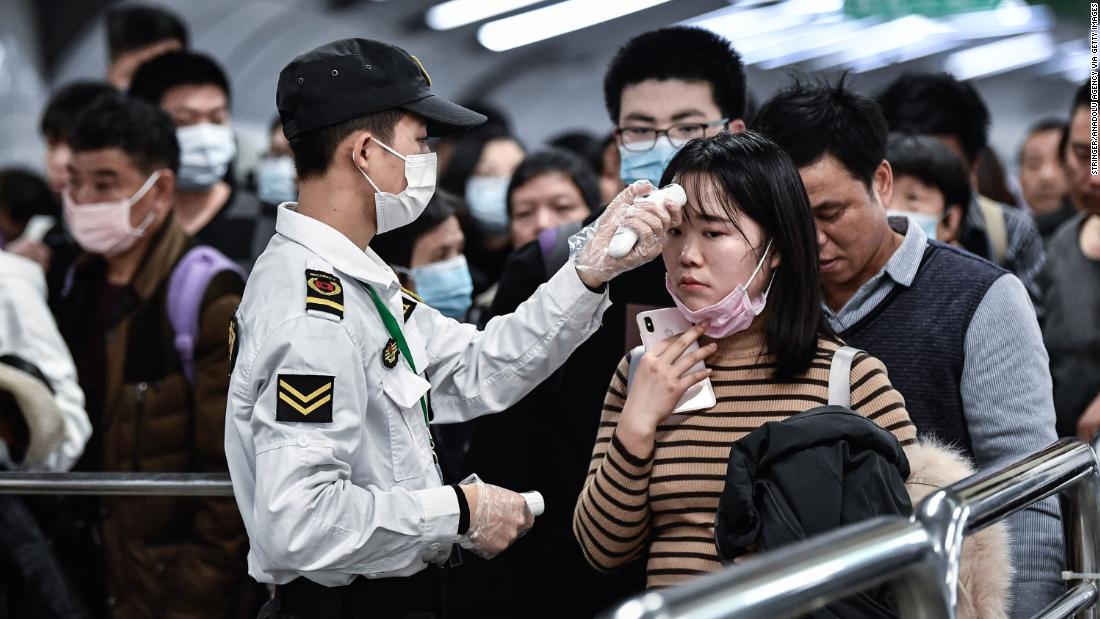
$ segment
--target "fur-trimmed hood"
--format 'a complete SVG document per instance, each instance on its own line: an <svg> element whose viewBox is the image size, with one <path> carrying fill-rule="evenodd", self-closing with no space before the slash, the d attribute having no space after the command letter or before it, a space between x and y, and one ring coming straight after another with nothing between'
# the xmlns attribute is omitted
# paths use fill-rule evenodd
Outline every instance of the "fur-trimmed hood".
<svg viewBox="0 0 1100 619"><path fill-rule="evenodd" d="M957 614L958 619L1000 619L1008 617L1011 584L1014 572L1011 560L1009 532L1004 522L1000 522L965 538L959 576ZM923 438L905 449L911 472L906 484L912 503L916 505L927 496L937 490L974 474L974 469L961 453L927 438Z"/></svg>

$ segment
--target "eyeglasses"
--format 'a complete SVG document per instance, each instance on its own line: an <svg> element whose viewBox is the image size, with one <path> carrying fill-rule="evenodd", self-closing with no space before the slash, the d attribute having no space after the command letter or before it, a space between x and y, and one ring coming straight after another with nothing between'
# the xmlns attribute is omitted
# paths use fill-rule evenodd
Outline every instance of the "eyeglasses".
<svg viewBox="0 0 1100 619"><path fill-rule="evenodd" d="M672 146L679 148L692 139L707 137L708 130L717 127L725 127L729 122L728 117L709 122L678 123L670 126L666 129L657 129L650 127L617 127L615 131L620 143L626 150L634 152L645 152L654 148L659 137L664 134Z"/></svg>

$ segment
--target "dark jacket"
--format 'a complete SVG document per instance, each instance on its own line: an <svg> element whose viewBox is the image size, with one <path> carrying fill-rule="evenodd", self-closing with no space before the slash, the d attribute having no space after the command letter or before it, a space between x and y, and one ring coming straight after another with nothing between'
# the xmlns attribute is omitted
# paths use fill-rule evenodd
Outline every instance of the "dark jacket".
<svg viewBox="0 0 1100 619"><path fill-rule="evenodd" d="M0 496L0 617L33 617L41 619L86 619L89 615L78 593L73 587L51 548L51 541L43 532L34 516L24 503L23 497L11 496Z"/></svg>
<svg viewBox="0 0 1100 619"><path fill-rule="evenodd" d="M867 419L843 407L829 406L814 409L780 422L768 422L736 442L731 450L726 479L716 518L716 539L720 556L727 562L748 553L768 551L880 515L909 516L913 511L905 484L910 468L902 448L893 435ZM886 587L878 587L839 601L807 616L817 619L833 618L896 617L893 603Z"/></svg>
<svg viewBox="0 0 1100 619"><path fill-rule="evenodd" d="M194 348L195 382L192 386L183 374L166 308L169 274L193 243L173 217L156 233L134 277L112 306L106 334L95 332L88 319L101 306L105 266L101 258L85 254L78 259L68 292L57 311L59 325L81 369L103 364L98 376L86 371L80 378L81 386L90 394L88 410L94 433L77 470L169 472L225 472L224 421L228 383L227 328L244 289L240 276L225 271L209 283L201 304L198 338ZM254 615L256 587L246 573L247 536L232 498L115 497L102 499L98 523L111 617L230 617Z"/></svg>

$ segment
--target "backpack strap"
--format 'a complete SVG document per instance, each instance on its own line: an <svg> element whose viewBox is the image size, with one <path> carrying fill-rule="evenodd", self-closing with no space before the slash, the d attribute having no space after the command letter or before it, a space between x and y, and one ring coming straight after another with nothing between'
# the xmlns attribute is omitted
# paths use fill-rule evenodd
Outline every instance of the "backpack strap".
<svg viewBox="0 0 1100 619"><path fill-rule="evenodd" d="M985 224L985 228L988 235L992 254L989 259L997 265L1003 265L1008 243L1007 228L1005 220L1006 216L1001 207L993 201L983 196L978 196L977 203Z"/></svg>
<svg viewBox="0 0 1100 619"><path fill-rule="evenodd" d="M629 356L626 388L628 393L641 359L645 352L644 346L637 346L630 351Z"/></svg>
<svg viewBox="0 0 1100 619"><path fill-rule="evenodd" d="M851 381L850 377L852 364L855 356L863 351L847 346L843 346L836 350L831 362L828 391L828 405L850 407L851 403Z"/></svg>
<svg viewBox="0 0 1100 619"><path fill-rule="evenodd" d="M197 245L186 252L173 269L169 280L166 303L169 320L175 335L174 345L185 376L189 383L194 384L194 348L198 336L202 300L209 283L220 273L231 270L245 280L245 273L237 264L212 247L204 245Z"/></svg>

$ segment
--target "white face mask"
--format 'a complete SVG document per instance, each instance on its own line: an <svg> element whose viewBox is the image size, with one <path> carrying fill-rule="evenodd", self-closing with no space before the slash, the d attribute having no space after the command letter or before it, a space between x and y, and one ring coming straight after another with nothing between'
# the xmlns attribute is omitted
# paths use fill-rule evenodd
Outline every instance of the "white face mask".
<svg viewBox="0 0 1100 619"><path fill-rule="evenodd" d="M236 147L232 131L229 126L210 123L201 123L194 125L177 128L177 134L180 150L180 168L178 176L177 187L185 191L205 190L210 188L225 176L230 162L236 154Z"/></svg>
<svg viewBox="0 0 1100 619"><path fill-rule="evenodd" d="M82 249L90 253L105 256L111 256L124 252L132 247L144 235L147 228L156 217L156 211L152 209L136 229L130 225L131 207L141 200L162 174L158 171L152 174L135 194L129 198L111 202L104 202L78 205L74 202L70 191L66 188L62 193L64 218L72 235Z"/></svg>
<svg viewBox="0 0 1100 619"><path fill-rule="evenodd" d="M436 153L402 155L380 141L370 138L387 151L405 161L404 169L407 186L400 194L382 192L370 177L355 163L355 151L352 152L352 162L375 190L375 205L378 235L409 224L416 220L424 210L434 193L436 182Z"/></svg>

